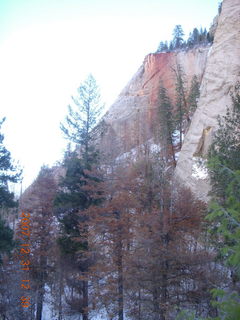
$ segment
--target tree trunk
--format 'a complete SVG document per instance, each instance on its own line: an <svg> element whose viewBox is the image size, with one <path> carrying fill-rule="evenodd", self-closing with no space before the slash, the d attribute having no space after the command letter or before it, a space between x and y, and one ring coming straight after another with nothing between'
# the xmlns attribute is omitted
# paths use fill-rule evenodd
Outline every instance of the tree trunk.
<svg viewBox="0 0 240 320"><path fill-rule="evenodd" d="M83 320L88 320L88 282L89 281L85 280L83 282Z"/></svg>
<svg viewBox="0 0 240 320"><path fill-rule="evenodd" d="M162 320L166 320L166 311L167 293L167 273L165 271L167 270L164 270L162 275L162 279L161 296L161 303L162 305L160 309L160 319ZM167 262L164 262L164 268L167 267Z"/></svg>
<svg viewBox="0 0 240 320"><path fill-rule="evenodd" d="M60 265L60 277L59 282L60 280L59 285L59 307L58 320L62 320L62 301L63 285L63 280L62 269Z"/></svg>
<svg viewBox="0 0 240 320"><path fill-rule="evenodd" d="M159 291L157 285L157 283L154 283L153 296L153 311L154 315L153 319L156 320L163 320L161 319L160 318L160 314L161 310L160 312L159 301Z"/></svg>
<svg viewBox="0 0 240 320"><path fill-rule="evenodd" d="M38 289L37 296L37 307L36 316L36 320L41 320L42 318L43 301L44 295L44 291L43 293L44 288L43 283L41 283Z"/></svg>
<svg viewBox="0 0 240 320"><path fill-rule="evenodd" d="M117 262L118 282L118 320L122 320L124 319L123 312L123 259L122 252L123 248L122 237L122 228L120 224L118 225L118 229L117 246L116 244L117 250L116 249L117 255ZM120 213L118 212L116 212L118 221L120 218Z"/></svg>
<svg viewBox="0 0 240 320"><path fill-rule="evenodd" d="M46 262L46 257L42 255L40 257L40 271L41 269L39 276L39 283L37 293L37 301L36 320L41 320L42 318L43 301L44 297L44 274L46 267L47 263Z"/></svg>
<svg viewBox="0 0 240 320"><path fill-rule="evenodd" d="M122 263L122 259L121 255L120 255L118 263L118 320L123 320L123 276Z"/></svg>
<svg viewBox="0 0 240 320"><path fill-rule="evenodd" d="M141 289L139 289L138 296L138 320L141 320Z"/></svg>

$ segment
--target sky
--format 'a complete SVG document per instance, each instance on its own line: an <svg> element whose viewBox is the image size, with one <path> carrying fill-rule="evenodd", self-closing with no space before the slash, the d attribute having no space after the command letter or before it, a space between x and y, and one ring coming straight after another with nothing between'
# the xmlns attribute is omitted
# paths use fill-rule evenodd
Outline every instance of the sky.
<svg viewBox="0 0 240 320"><path fill-rule="evenodd" d="M23 167L23 188L27 187L37 175L41 166L45 164L52 165L62 158L63 152L67 142L63 137L59 128L59 124L67 114L67 106L71 101L71 96L76 96L76 90L90 72L96 79L101 91L102 101L106 104L106 111L130 79L141 65L146 55L156 50L160 41L170 40L172 36L172 31L175 25L181 24L186 35L195 27L209 27L217 12L219 0L100 0L0 0L0 118L7 117L2 129L5 136L4 143L11 153L13 158Z"/></svg>

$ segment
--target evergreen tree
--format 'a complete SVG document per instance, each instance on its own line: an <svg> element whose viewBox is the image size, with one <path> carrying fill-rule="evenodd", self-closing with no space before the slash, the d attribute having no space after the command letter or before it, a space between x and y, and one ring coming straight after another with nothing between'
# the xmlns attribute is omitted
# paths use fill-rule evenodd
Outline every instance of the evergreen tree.
<svg viewBox="0 0 240 320"><path fill-rule="evenodd" d="M197 104L200 94L200 84L196 75L194 75L191 81L191 84L187 100L188 106L189 111L193 113L196 109L197 108Z"/></svg>
<svg viewBox="0 0 240 320"><path fill-rule="evenodd" d="M1 255L5 253L10 253L14 246L13 236L13 232L12 229L10 229L2 219L0 216L0 264L2 263L2 259Z"/></svg>
<svg viewBox="0 0 240 320"><path fill-rule="evenodd" d="M11 208L15 206L16 206L16 202L14 200L14 194L10 192L9 193L8 184L10 182L15 183L19 181L22 172L13 163L10 152L7 150L3 143L4 139L4 135L0 132L0 207L3 208ZM5 118L3 118L0 122L0 130L5 120Z"/></svg>
<svg viewBox="0 0 240 320"><path fill-rule="evenodd" d="M3 143L4 139L4 135L0 132L0 208L4 209L16 207L18 205L14 199L14 194L9 191L8 184L10 182L15 183L19 181L21 175L21 171L13 163L10 152L6 148ZM1 216L0 217L0 262L1 260L1 254L6 252L10 252L13 247L13 233L10 228L6 225ZM0 122L0 130L5 120L4 117Z"/></svg>
<svg viewBox="0 0 240 320"><path fill-rule="evenodd" d="M94 77L90 74L84 82L80 86L77 91L78 91L78 97L71 97L75 105L75 108L68 106L68 110L69 112L65 120L65 123L61 123L60 127L65 137L72 142L76 144L81 146L82 154L86 162L88 162L90 155L92 151L92 147L91 142L93 138L92 131L100 117L103 107L100 103L100 95L98 86Z"/></svg>
<svg viewBox="0 0 240 320"><path fill-rule="evenodd" d="M78 298L71 298L68 302L71 307L76 312L82 314L83 320L88 320L89 299L88 286L89 286L88 275L89 269L91 262L88 257L90 253L89 245L88 241L89 217L86 211L91 205L96 204L94 196L98 192L95 184L99 183L100 179L95 171L98 160L98 154L94 146L94 139L93 130L100 116L103 107L100 104L100 94L95 80L91 74L83 83L78 89L79 96L73 100L77 108L76 111L69 105L69 113L66 118L66 122L60 126L66 138L77 145L80 150L80 156L75 152L68 152L63 163L66 172L59 189L55 202L62 228L61 236L59 242L63 254L69 257L72 264L82 280L76 281L72 284L78 294Z"/></svg>
<svg viewBox="0 0 240 320"><path fill-rule="evenodd" d="M163 144L166 151L166 157L167 159L169 155L168 148L170 148L170 152L173 162L174 166L176 166L175 152L174 147L173 139L174 129L173 110L170 99L168 95L167 91L161 83L159 94L159 106L158 110L160 129L160 138Z"/></svg>
<svg viewBox="0 0 240 320"><path fill-rule="evenodd" d="M198 29L196 28L194 28L192 34L192 41L194 45L199 43L200 38L200 34Z"/></svg>
<svg viewBox="0 0 240 320"><path fill-rule="evenodd" d="M169 51L173 51L174 48L173 41L170 41L169 47Z"/></svg>
<svg viewBox="0 0 240 320"><path fill-rule="evenodd" d="M240 280L240 156L240 86L239 82L235 88L235 93L232 95L233 107L228 109L226 115L219 119L219 128L216 134L208 156L208 167L211 180L212 192L212 201L209 208L209 212L207 219L211 222L210 231L213 236L213 240L216 247L219 251L219 257L230 268L232 276L232 286L233 294L230 289L226 292L219 290L214 290L214 297L218 297L218 301L216 305L220 310L221 314L227 316L225 319L238 319L240 316L240 298L238 289ZM226 307L231 305L231 308Z"/></svg>
<svg viewBox="0 0 240 320"><path fill-rule="evenodd" d="M214 40L214 36L212 35L208 32L207 33L207 42L212 44Z"/></svg>
<svg viewBox="0 0 240 320"><path fill-rule="evenodd" d="M181 48L184 42L183 38L184 34L183 30L181 25L176 25L173 31L173 44L174 48L179 49L177 48Z"/></svg>
<svg viewBox="0 0 240 320"><path fill-rule="evenodd" d="M157 52L167 52L169 50L168 43L167 41L163 42L164 41L161 41L157 50Z"/></svg>
<svg viewBox="0 0 240 320"><path fill-rule="evenodd" d="M190 48L194 45L193 40L193 35L191 31L189 34L189 36L187 40L187 46Z"/></svg>
<svg viewBox="0 0 240 320"><path fill-rule="evenodd" d="M163 52L165 49L165 45L163 41L161 41L157 50L157 52Z"/></svg>
<svg viewBox="0 0 240 320"><path fill-rule="evenodd" d="M75 281L72 281L72 274L65 280L68 284L77 294L71 298L68 298L67 301L73 312L82 314L84 320L88 319L89 302L88 291L89 280L88 282L89 269L92 264L91 251L88 240L89 221L88 208L93 205L97 205L101 200L101 193L98 189L98 185L101 180L99 176L92 168L92 163L88 162L87 167L84 159L78 157L74 151L66 157L63 165L66 171L65 176L60 184L58 193L55 202L57 215L61 224L61 232L58 241L62 254L68 262L69 267L75 275L74 277ZM80 282L77 277L82 280Z"/></svg>
<svg viewBox="0 0 240 320"><path fill-rule="evenodd" d="M175 120L176 128L179 132L179 145L180 149L181 149L183 141L184 127L184 121L187 116L188 112L187 102L186 95L186 85L185 76L182 68L180 64L177 64L176 68L174 69L173 70L175 74L176 80L176 105Z"/></svg>
<svg viewBox="0 0 240 320"><path fill-rule="evenodd" d="M165 41L164 46L165 51L168 51L169 50L168 41Z"/></svg>

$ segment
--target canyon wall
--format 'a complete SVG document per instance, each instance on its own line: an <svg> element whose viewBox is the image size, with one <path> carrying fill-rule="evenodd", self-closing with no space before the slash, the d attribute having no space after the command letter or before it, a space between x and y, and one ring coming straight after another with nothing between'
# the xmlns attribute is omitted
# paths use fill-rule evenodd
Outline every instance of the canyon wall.
<svg viewBox="0 0 240 320"><path fill-rule="evenodd" d="M172 52L149 54L145 59L142 65L134 76L120 94L103 119L102 123L97 127L99 138L99 148L107 154L111 153L110 157L115 158L122 154L127 152L148 141L154 137L154 130L157 113L159 88L161 81L168 90L170 96L174 101L175 95L175 77L173 68L176 68L177 63L180 63L184 70L187 82L190 83L193 76L197 75L200 81L202 80L206 65L209 50L209 46L186 51Z"/></svg>
<svg viewBox="0 0 240 320"><path fill-rule="evenodd" d="M217 117L226 113L227 106L231 107L231 98L230 94L238 80L240 80L240 0L224 0L222 6L222 11L218 21L218 25L216 30L214 42L209 54L205 71L204 76L202 81L200 98L198 103L198 107L194 115L189 129L186 135L177 165L176 172L177 176L198 195L205 199L209 190L209 184L204 174L202 179L196 178L195 173L195 165L199 158L206 155L208 148L211 143L214 132L218 126Z"/></svg>
<svg viewBox="0 0 240 320"><path fill-rule="evenodd" d="M179 155L176 170L176 175L184 184L192 189L200 198L207 199L209 188L209 183L206 173L201 171L197 166L198 160L204 158L211 143L213 135L217 128L217 119L219 115L224 115L228 106L232 106L230 94L240 76L240 0L223 0L221 15L214 19L214 42L212 46L196 47L192 49L161 53L154 53L147 55L142 65L120 94L95 130L97 137L97 144L100 150L105 154L106 158L114 160L132 152L147 142L157 143L154 138L157 119L158 95L161 82L167 89L171 99L175 100L175 78L173 69L179 63L183 68L188 87L194 74L198 77L201 83L200 96L197 109L194 114ZM54 168L56 178L64 174L60 168ZM31 186L25 191L25 196L31 198Z"/></svg>
<svg viewBox="0 0 240 320"><path fill-rule="evenodd" d="M214 30L215 34L213 46L199 47L189 50L150 54L146 57L141 67L120 94L103 119L102 124L98 126L99 146L110 158L117 158L124 154L149 141L153 142L157 116L158 94L161 81L167 89L172 101L175 97L175 81L173 69L179 62L185 73L188 85L194 75L197 75L201 83L200 94L197 110L193 116L191 124L184 141L179 157L176 170L176 176L189 187L201 198L206 199L209 191L209 182L205 171L198 167L198 160L205 157L213 136L218 126L217 117L226 113L227 106L231 106L231 98L230 94L240 76L240 0L223 0L221 15L215 19Z"/></svg>

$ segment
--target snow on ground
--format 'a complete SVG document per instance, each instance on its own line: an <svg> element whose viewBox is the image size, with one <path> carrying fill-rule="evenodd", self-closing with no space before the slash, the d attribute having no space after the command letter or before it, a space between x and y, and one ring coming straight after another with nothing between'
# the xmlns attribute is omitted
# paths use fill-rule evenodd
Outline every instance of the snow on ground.
<svg viewBox="0 0 240 320"><path fill-rule="evenodd" d="M192 174L192 178L193 177L197 179L203 180L208 178L208 172L206 166L206 160L201 159L201 160L197 158L193 158Z"/></svg>

